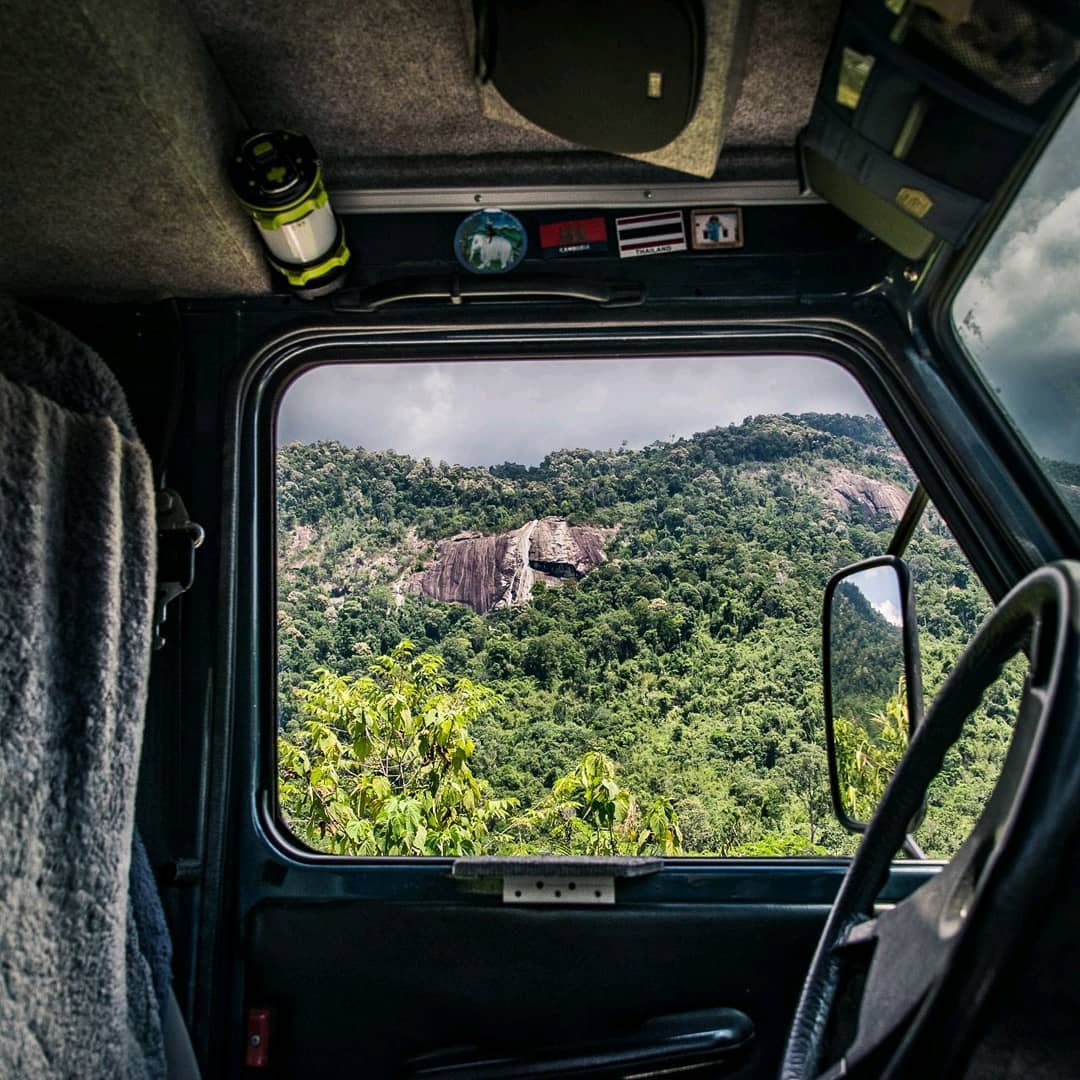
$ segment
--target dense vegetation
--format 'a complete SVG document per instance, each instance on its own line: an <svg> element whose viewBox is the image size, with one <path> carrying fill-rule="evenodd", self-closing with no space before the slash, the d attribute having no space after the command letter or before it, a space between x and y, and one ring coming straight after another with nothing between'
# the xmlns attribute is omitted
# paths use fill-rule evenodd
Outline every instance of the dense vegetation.
<svg viewBox="0 0 1080 1080"><path fill-rule="evenodd" d="M677 850L718 855L850 852L853 840L834 822L828 799L820 668L821 596L836 568L886 550L896 522L870 505L850 507L834 495L837 472L909 491L915 482L884 428L873 418L806 414L762 418L637 450L558 450L535 466L462 467L326 442L284 446L278 459L280 756L283 808L300 837L319 848L353 854L487 850ZM605 565L559 588L536 587L531 604L480 615L467 608L400 593L394 583L432 558L435 542L464 529L498 532L548 514L615 530ZM984 591L938 518L929 516L906 553L915 579L926 689L932 692L990 607ZM994 691L947 765L920 838L931 855L951 852L974 818L1000 764L1019 683L1015 671ZM434 765L432 731L455 745ZM406 772L395 772L387 748L395 740Z"/></svg>
<svg viewBox="0 0 1080 1080"><path fill-rule="evenodd" d="M447 680L441 657L415 653L411 642L403 642L390 654L373 661L369 675L352 681L321 670L310 684L298 692L303 720L279 739L280 798L293 829L313 846L344 855L464 855L493 851L530 853L540 849L568 854L674 854L682 851L682 837L671 800L661 796L645 807L615 781L616 763L592 750L534 806L522 808L519 799L494 797L490 785L473 774L470 762L475 746L466 729L493 699L492 692L465 679Z"/></svg>

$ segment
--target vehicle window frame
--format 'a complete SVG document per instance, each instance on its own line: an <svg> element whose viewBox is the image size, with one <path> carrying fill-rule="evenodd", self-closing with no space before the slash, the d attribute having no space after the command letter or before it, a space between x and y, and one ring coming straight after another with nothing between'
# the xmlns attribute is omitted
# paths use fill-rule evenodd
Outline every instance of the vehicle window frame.
<svg viewBox="0 0 1080 1080"><path fill-rule="evenodd" d="M404 857L410 861L425 857L418 854L411 854L404 856L352 856L322 851L319 847L313 847L297 832L293 830L285 819L280 793L281 775L278 771L275 776L277 787L274 819L277 833L292 845L306 852L331 855L334 859L349 858L375 858L380 862L389 857ZM417 368L416 378L420 379L433 370L440 370L440 365L448 367L455 363L469 364L476 367L476 361L470 361L468 357L461 357L454 360L409 360L404 363ZM308 375L327 368L317 366L300 372L282 388L275 398L275 419L279 418L290 391ZM752 365L753 358L740 353L733 353L728 361L733 380L741 377L737 374ZM811 372L822 369L823 365L836 366L834 362L826 358L809 355L805 357L792 358L796 364L803 366ZM687 850L676 857L698 860L705 858L721 858L726 859L740 856L712 855L696 850ZM489 362L503 366L512 366L517 363L536 365L537 361L533 361L527 358L513 358L503 359L493 356ZM892 557L884 554L886 550L891 551L895 543L895 529L891 530L885 529L890 538L881 545L877 558L886 559ZM819 838L817 845L824 843L825 851L818 854L808 854L804 857L813 859L830 857L840 853ZM807 636L807 642L819 643L820 635L818 624L804 626ZM388 445L381 442L373 445L361 436L361 441L368 451L377 452L383 451L394 452ZM280 526L276 520L276 515L280 508L277 485L275 481L275 544L280 545L281 537ZM282 702L280 682L276 687L271 710L280 716ZM660 360L661 366L665 357L635 356L627 361L628 363L653 362ZM276 573L275 576L275 594L278 598L276 615L280 616L283 593ZM274 639L278 662L274 666L279 672L283 637L279 632ZM913 497L913 493L922 489L916 482L909 488L902 488L906 505ZM719 366L725 363L725 358L705 355L696 358L705 363L715 363ZM567 358L538 362L554 365L561 363L587 364L591 361L578 361ZM908 685L918 686L918 672L911 669L909 656L908 671ZM600 363L618 362L621 358L613 356L596 356L593 360ZM674 362L683 362L690 358L686 353L673 354L666 358ZM353 364L346 362L340 366L347 369L358 369L367 366L363 363ZM366 363L372 367L385 367L387 362L374 359ZM841 368L852 381L852 387L860 387L859 382L851 372ZM868 401L866 407L858 413L873 413L874 419L880 420ZM791 413L798 413L799 409L793 406L789 409L777 408L776 412ZM559 856L551 852L547 852L538 856L558 861ZM886 453L897 447L890 434ZM847 829L848 824L844 817L838 817L836 823ZM278 451L286 444L275 438L275 445ZM327 661L326 665L334 670L343 670ZM302 586L293 582L288 588L302 588ZM552 448L555 452L561 449L562 443ZM315 623L322 625L321 619L315 615ZM280 574L281 564L279 559L276 569ZM913 715L913 726L917 717L917 710ZM358 677L355 673L348 676L350 679ZM732 426L737 428L738 422L733 422ZM579 445L592 446L592 442ZM434 651L438 652L438 646L433 646ZM813 844L813 832L809 842ZM306 677L310 678L310 667ZM649 853L655 858L656 852ZM825 596L830 591L826 587ZM677 856L664 856L671 859ZM811 604L812 610L817 605ZM639 790L635 783L634 790ZM290 666L289 671L296 670Z"/></svg>
<svg viewBox="0 0 1080 1080"><path fill-rule="evenodd" d="M789 353L837 363L857 380L914 469L932 491L939 484L922 461L922 473L917 459L926 457L919 437L905 420L885 364L869 361L871 341L848 340L846 334L821 336L820 327L810 327L780 333L752 333L745 337L706 334L707 344L684 340L678 349L655 347L656 335L644 335L647 343L636 351L653 356ZM256 546L264 548L259 574L264 605L266 596L276 597L276 532L273 473L265 449L276 445L274 424L281 395L301 372L328 359L357 363L355 347L346 355L333 351L325 341L287 350L275 366L261 370L257 409L245 408L248 435L253 444L256 485L260 496L254 523ZM268 725L276 722L276 711L272 706L257 710L262 719L253 726L261 735L253 746L253 788L256 832L271 850L291 864L380 870L403 866L444 870L454 860L437 856L365 857L330 855L305 849L280 821L276 796L276 754ZM806 863L811 866L846 865L846 859L831 857L752 859L680 856L665 862L702 872L716 865ZM273 618L256 619L263 636L258 652L274 661L260 665L264 691L255 700L276 704L276 629ZM417 359L476 359L477 337L472 336L466 348L447 349L445 340L437 343L432 355L430 340ZM539 359L544 355L583 358L581 346L569 351L558 337L546 351L533 344L520 358ZM507 339L496 335L486 343L491 359L507 359ZM381 355L367 358L370 363L403 358L401 350L383 350ZM597 349L594 339L590 355L611 355L610 347ZM321 333L333 338L335 333L324 328ZM259 671L249 673L258 681Z"/></svg>

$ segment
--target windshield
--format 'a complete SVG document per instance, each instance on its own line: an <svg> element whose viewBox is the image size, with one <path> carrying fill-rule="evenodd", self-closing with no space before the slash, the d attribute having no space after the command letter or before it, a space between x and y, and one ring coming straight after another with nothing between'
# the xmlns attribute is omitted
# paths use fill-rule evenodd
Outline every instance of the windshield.
<svg viewBox="0 0 1080 1080"><path fill-rule="evenodd" d="M963 346L1054 483L1075 520L1080 521L1080 311L1080 169L1080 110L1075 103L954 299L951 318Z"/></svg>

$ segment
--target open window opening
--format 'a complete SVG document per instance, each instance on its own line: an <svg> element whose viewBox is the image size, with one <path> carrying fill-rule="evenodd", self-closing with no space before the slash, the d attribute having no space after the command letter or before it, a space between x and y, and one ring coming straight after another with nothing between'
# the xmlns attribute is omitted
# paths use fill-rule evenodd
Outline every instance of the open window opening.
<svg viewBox="0 0 1080 1080"><path fill-rule="evenodd" d="M281 398L276 424L277 770L279 818L302 846L349 857L497 855L798 856L850 854L857 842L832 816L822 727L821 598L827 580L839 567L886 552L917 480L853 376L820 357L700 357L349 363L314 368L295 380ZM925 514L910 546L931 693L990 607L984 589L938 516ZM963 839L999 745L997 729L978 735L943 795L953 811L937 829L927 854L948 856ZM874 609L884 635L898 618L883 597ZM867 693L881 691L883 715L896 687L877 687L867 666Z"/></svg>

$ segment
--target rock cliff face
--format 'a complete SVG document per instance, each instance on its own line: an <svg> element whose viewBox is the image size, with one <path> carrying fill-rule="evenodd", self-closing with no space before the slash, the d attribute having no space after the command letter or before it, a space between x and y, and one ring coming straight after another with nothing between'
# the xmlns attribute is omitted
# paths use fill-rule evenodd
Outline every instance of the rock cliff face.
<svg viewBox="0 0 1080 1080"><path fill-rule="evenodd" d="M421 572L411 575L403 591L423 594L439 600L465 604L482 615L500 607L523 605L529 601L534 583L538 580L556 586L566 579L580 579L607 559L603 550L610 531L587 526L571 526L565 519L551 517L532 521L513 531L491 535L461 533L437 544L435 560Z"/></svg>
<svg viewBox="0 0 1080 1080"><path fill-rule="evenodd" d="M850 518L871 521L883 515L895 521L901 518L906 507L910 493L893 484L872 479L844 468L835 468L831 475L826 500Z"/></svg>

